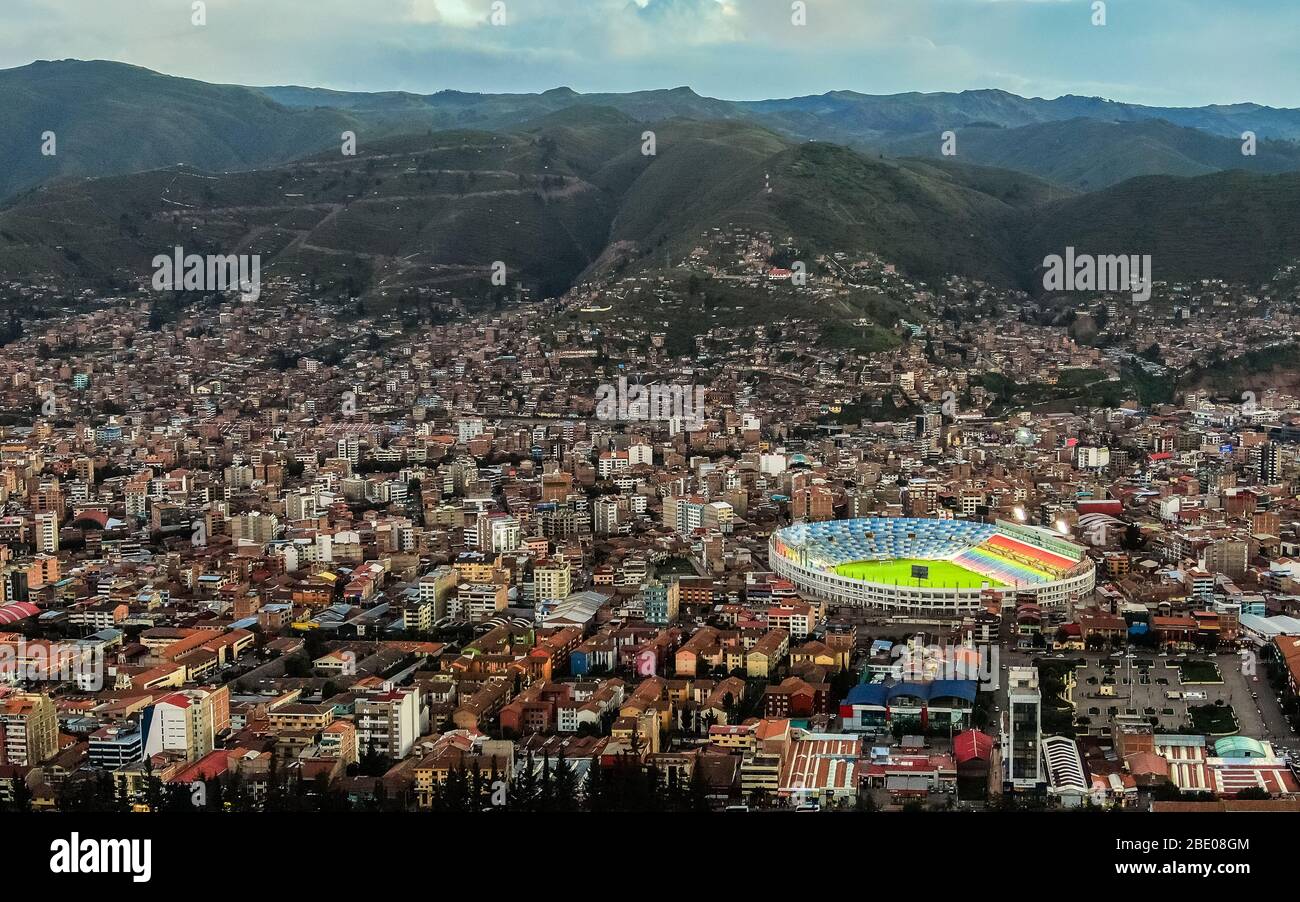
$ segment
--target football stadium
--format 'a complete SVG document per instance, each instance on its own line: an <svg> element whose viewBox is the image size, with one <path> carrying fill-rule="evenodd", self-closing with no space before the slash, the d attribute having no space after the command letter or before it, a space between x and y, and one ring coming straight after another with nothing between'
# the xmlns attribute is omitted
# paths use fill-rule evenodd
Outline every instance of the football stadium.
<svg viewBox="0 0 1300 902"><path fill-rule="evenodd" d="M790 580L808 596L836 603L915 613L961 615L985 608L989 595L1013 601L1016 595L1032 594L1041 606L1060 606L1093 590L1096 571L1084 548L1050 530L1003 521L992 524L967 521L918 518L868 518L798 524L775 532L769 542L769 562L773 571Z"/></svg>

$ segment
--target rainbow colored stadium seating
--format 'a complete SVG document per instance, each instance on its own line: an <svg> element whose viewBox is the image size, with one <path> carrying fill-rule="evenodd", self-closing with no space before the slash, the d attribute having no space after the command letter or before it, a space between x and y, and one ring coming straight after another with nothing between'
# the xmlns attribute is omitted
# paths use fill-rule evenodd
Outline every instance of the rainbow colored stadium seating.
<svg viewBox="0 0 1300 902"><path fill-rule="evenodd" d="M1052 581L1056 577L1044 571L1034 569L1002 556L982 545L962 552L952 559L954 563L1010 586L1039 584Z"/></svg>
<svg viewBox="0 0 1300 902"><path fill-rule="evenodd" d="M1035 566L1055 575L1063 574L1072 568L1077 562L1057 554L1033 546L1002 534L995 534L989 538L985 544L992 550L1017 559L1027 559L1035 562Z"/></svg>

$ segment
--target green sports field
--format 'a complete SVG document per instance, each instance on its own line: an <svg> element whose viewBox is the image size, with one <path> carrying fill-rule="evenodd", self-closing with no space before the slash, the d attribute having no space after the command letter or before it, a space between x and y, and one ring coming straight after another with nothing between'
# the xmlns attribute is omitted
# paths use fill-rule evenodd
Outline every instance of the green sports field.
<svg viewBox="0 0 1300 902"><path fill-rule="evenodd" d="M838 575L869 582L933 588L980 588L986 581L993 587L999 587L1005 584L948 561L940 560L899 559L890 561L857 561L836 566L835 571ZM914 564L929 567L929 579L920 581L912 578L911 569Z"/></svg>

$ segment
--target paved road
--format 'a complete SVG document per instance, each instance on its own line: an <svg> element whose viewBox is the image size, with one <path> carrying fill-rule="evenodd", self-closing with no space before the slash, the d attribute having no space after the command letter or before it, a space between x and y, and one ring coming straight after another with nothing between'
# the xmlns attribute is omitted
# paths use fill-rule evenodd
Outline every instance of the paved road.
<svg viewBox="0 0 1300 902"><path fill-rule="evenodd" d="M1245 735L1263 739L1293 748L1300 744L1295 733L1287 722L1284 714L1268 681L1267 674L1262 664L1258 665L1258 672L1253 676L1243 672L1242 660L1237 654L1223 654L1216 658L1225 681L1225 688L1237 713ZM1252 697L1252 693L1258 694L1258 699Z"/></svg>

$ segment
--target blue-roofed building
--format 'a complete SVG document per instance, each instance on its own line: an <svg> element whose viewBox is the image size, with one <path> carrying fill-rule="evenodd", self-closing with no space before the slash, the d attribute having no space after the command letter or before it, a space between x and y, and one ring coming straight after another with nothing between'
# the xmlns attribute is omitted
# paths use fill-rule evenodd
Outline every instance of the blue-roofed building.
<svg viewBox="0 0 1300 902"><path fill-rule="evenodd" d="M917 721L922 728L939 727L959 731L969 728L979 683L973 680L932 680L928 681L891 681L864 683L854 687L840 705L843 730L876 733L887 732L898 721Z"/></svg>

